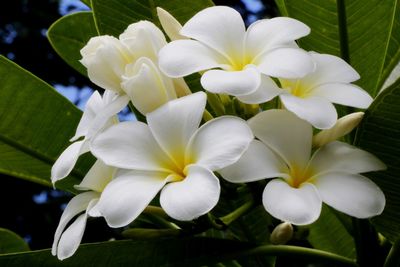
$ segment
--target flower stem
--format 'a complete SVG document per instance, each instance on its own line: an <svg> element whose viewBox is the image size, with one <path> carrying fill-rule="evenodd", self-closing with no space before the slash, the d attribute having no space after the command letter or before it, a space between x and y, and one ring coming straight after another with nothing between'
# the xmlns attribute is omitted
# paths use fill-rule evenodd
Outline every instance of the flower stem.
<svg viewBox="0 0 400 267"><path fill-rule="evenodd" d="M324 251L315 249L300 247L296 246L282 245L262 245L257 247L246 250L241 253L232 256L232 258L238 258L257 255L285 256L287 256L317 260L324 262L335 263L335 266L357 266L356 262L348 258L339 255Z"/></svg>
<svg viewBox="0 0 400 267"><path fill-rule="evenodd" d="M205 109L204 113L203 114L203 120L206 122L212 120L214 118L211 114L210 112Z"/></svg>
<svg viewBox="0 0 400 267"><path fill-rule="evenodd" d="M393 267L400 266L400 239L398 239L393 245L385 261L384 266L385 267Z"/></svg>
<svg viewBox="0 0 400 267"><path fill-rule="evenodd" d="M225 114L225 109L222 103L220 97L219 99L218 95L211 93L207 93L207 100L210 106L213 110L216 116L221 116Z"/></svg>
<svg viewBox="0 0 400 267"><path fill-rule="evenodd" d="M244 204L232 212L218 219L220 221L225 225L229 225L230 224L241 216L249 210L254 205L254 201L252 200L250 200L250 201Z"/></svg>

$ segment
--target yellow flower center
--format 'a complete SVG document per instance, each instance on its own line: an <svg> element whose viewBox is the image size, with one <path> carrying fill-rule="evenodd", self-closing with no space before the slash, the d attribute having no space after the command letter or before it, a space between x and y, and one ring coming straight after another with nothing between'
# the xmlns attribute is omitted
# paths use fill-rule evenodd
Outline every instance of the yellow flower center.
<svg viewBox="0 0 400 267"><path fill-rule="evenodd" d="M282 88L287 90L288 91L293 95L300 98L306 98L309 94L311 90L310 91L311 88L303 83L302 82L301 80L290 80L280 79L281 86Z"/></svg>
<svg viewBox="0 0 400 267"><path fill-rule="evenodd" d="M312 177L312 172L308 167L306 170L305 169L298 166L295 165L291 166L289 175L290 175L288 182L290 186L294 187L295 188L299 188L302 184L306 182L310 182L310 178Z"/></svg>
<svg viewBox="0 0 400 267"><path fill-rule="evenodd" d="M253 57L249 55L245 54L246 55L233 54L229 59L230 66L229 71L240 71L244 70L247 65L253 64Z"/></svg>

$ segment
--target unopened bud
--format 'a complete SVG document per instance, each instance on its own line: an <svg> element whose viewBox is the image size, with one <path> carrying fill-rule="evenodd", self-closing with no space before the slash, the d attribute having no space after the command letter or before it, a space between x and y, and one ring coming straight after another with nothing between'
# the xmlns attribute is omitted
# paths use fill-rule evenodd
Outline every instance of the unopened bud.
<svg viewBox="0 0 400 267"><path fill-rule="evenodd" d="M183 36L179 33L182 28L182 26L170 13L163 9L159 7L157 7L157 14L162 27L170 39L171 41L176 40L184 39L188 39L187 37Z"/></svg>
<svg viewBox="0 0 400 267"><path fill-rule="evenodd" d="M364 115L364 112L356 112L347 115L339 119L333 127L329 129L323 130L317 134L313 138L313 147L320 147L330 142L334 141L350 132L355 128L356 128L361 121Z"/></svg>
<svg viewBox="0 0 400 267"><path fill-rule="evenodd" d="M272 232L270 238L271 243L275 245L281 245L285 244L292 238L293 234L293 228L291 224L287 222L284 222L275 227L275 228Z"/></svg>

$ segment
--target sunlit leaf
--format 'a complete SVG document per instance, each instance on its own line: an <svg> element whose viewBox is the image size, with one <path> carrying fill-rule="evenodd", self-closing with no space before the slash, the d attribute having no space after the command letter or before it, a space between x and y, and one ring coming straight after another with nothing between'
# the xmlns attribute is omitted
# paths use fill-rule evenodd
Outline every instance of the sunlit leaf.
<svg viewBox="0 0 400 267"><path fill-rule="evenodd" d="M356 83L375 97L385 79L394 67L400 56L400 36L399 25L400 21L398 0L371 0L367 1L363 0L343 1L345 0L327 1L299 0L276 0L282 14L298 19L310 26L312 30L310 35L300 40L300 44L304 49L341 56L345 59L350 61L351 65L360 73L361 79Z"/></svg>
<svg viewBox="0 0 400 267"><path fill-rule="evenodd" d="M19 236L15 233L7 229L1 228L0 229L0 254L11 253L27 251L29 251L29 247L27 243Z"/></svg>
<svg viewBox="0 0 400 267"><path fill-rule="evenodd" d="M400 237L400 155L400 79L391 86L378 96L378 97L366 112L363 120L357 132L356 139L356 144L362 148L374 154L389 166L386 171L375 172L368 175L378 184L385 194L386 198L386 206L383 214L372 219L372 222L380 232L386 236L389 240L394 241Z"/></svg>
<svg viewBox="0 0 400 267"><path fill-rule="evenodd" d="M63 60L80 73L84 75L87 73L86 68L78 61L82 58L79 51L86 45L90 38L97 35L97 31L95 26L92 12L78 12L63 17L52 24L48 31L48 37L51 44L54 49L60 56Z"/></svg>
<svg viewBox="0 0 400 267"><path fill-rule="evenodd" d="M69 139L73 136L81 115L81 111L47 84L38 78L1 55L0 60L0 153L1 157L0 164L0 173L28 180L48 186L52 186L50 179L50 169L54 162L69 143ZM72 185L78 183L93 160L86 159L75 169L70 177L56 186L73 192Z"/></svg>

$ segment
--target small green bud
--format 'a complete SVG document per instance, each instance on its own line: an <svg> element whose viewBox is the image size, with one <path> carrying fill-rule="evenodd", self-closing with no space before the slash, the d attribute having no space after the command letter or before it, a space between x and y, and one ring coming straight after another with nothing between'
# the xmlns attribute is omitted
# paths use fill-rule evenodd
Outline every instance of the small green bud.
<svg viewBox="0 0 400 267"><path fill-rule="evenodd" d="M292 238L293 234L293 228L291 224L287 222L284 222L275 227L275 228L272 232L270 238L271 243L275 245L281 245L285 244Z"/></svg>

